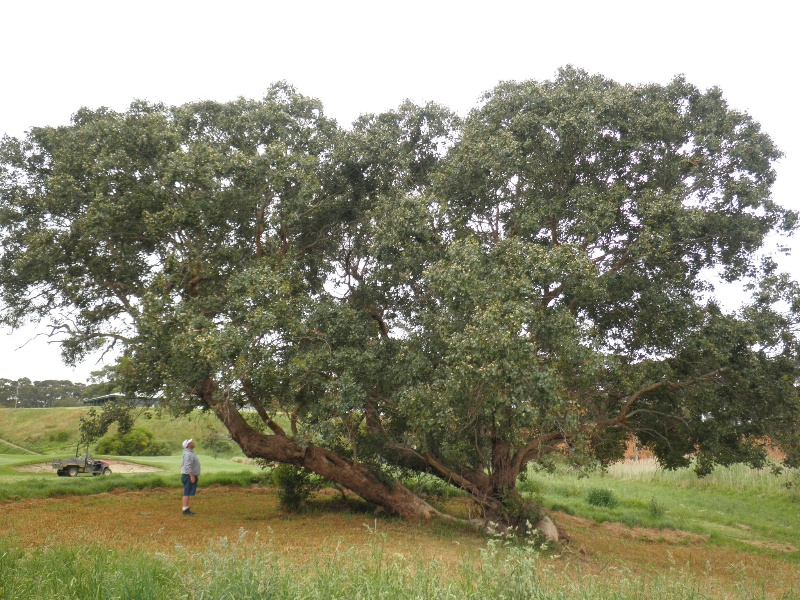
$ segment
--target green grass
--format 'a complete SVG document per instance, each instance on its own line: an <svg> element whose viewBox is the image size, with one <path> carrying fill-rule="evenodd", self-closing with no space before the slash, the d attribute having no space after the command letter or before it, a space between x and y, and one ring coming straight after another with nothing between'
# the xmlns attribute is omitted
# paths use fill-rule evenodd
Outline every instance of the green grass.
<svg viewBox="0 0 800 600"><path fill-rule="evenodd" d="M306 557L301 561L270 550L269 542L253 544L243 532L240 540L221 539L203 552L180 551L168 555L138 550L120 550L103 546L22 548L12 540L0 538L0 599L55 598L392 598L678 598L697 599L713 597L712 592L678 565L670 572L642 577L620 567L619 572L590 575L566 570L565 564L537 553L533 548L490 540L477 563L465 561L456 571L435 562L422 564L384 551L377 528L364 548L339 549L334 557ZM771 553L791 564L800 562L800 553L747 545L752 540L800 547L800 503L795 486L796 471L780 475L744 468L720 469L710 478L699 480L689 471L665 472L645 464L613 466L608 472L579 479L572 472L531 473L521 487L525 494L539 498L546 507L597 520L687 531L710 536L712 544L739 546L751 553ZM135 461L164 469L154 474L116 474L106 477L59 478L53 474L20 474L12 466L42 461L42 457L0 455L0 502L26 498L178 487L179 457L142 457ZM248 486L269 481L259 467L202 455L204 486L215 484ZM768 598L761 581L744 578L726 598ZM782 598L800 598L800 590L785 589ZM591 502L592 495L616 502ZM448 532L456 545L459 536Z"/></svg>
<svg viewBox="0 0 800 600"><path fill-rule="evenodd" d="M63 453L74 454L79 438L80 418L88 413L89 408L46 408L42 409L30 408L0 408L0 440L5 440L33 453L44 454ZM156 440L167 443L175 453L180 453L182 439L193 438L199 441L198 447L202 449L202 439L208 436L212 431L223 437L228 437L224 427L211 413L197 410L186 417L176 418L153 415L149 418L140 417L135 424L152 432ZM0 456L4 454L19 454L19 450L0 442ZM221 454L227 456L241 456L241 451L232 443L229 451Z"/></svg>
<svg viewBox="0 0 800 600"><path fill-rule="evenodd" d="M20 472L12 467L50 461L56 456L22 456L0 455L0 501L73 495L90 495L110 492L117 489L134 490L180 487L180 456L154 457L107 457L117 460L127 460L163 469L159 472L135 474L115 474L97 477L82 475L75 478L59 477L54 473L32 473ZM267 474L258 466L227 459L200 455L202 470L202 482L204 486L216 484L248 486L254 483L262 483L268 480Z"/></svg>
<svg viewBox="0 0 800 600"><path fill-rule="evenodd" d="M63 454L37 455L7 455L0 455L0 482L4 476L33 477L41 474L20 472L12 467L26 465L52 462L53 458L63 458ZM242 469L260 471L260 467L240 457L227 458L210 456L201 452L197 452L198 457L201 461L201 465L203 474ZM167 456L144 457L140 456L95 456L101 458L131 462L163 469L166 473L179 473L181 458L179 454Z"/></svg>
<svg viewBox="0 0 800 600"><path fill-rule="evenodd" d="M489 544L478 561L464 561L454 574L435 561L424 563L385 553L379 533L364 549L342 549L332 557L319 557L306 564L285 559L282 554L265 550L268 544L247 544L244 529L236 541L222 538L200 553L178 552L172 555L134 551L121 552L98 546L76 547L40 547L25 551L8 540L0 540L0 600L61 600L90 598L165 599L235 598L242 600L260 598L291 599L311 598L330 599L473 599L515 598L537 600L574 599L639 599L643 598L702 599L710 597L702 584L676 570L668 575L644 579L621 571L616 577L599 578L591 575L563 576L556 563L530 549ZM765 598L758 581L743 582L728 598ZM784 598L796 597L791 590L786 590Z"/></svg>
<svg viewBox="0 0 800 600"><path fill-rule="evenodd" d="M537 497L547 509L564 511L569 514L591 518L597 522L611 521L633 526L680 530L711 537L713 541L728 544L766 543L764 551L779 545L800 549L800 478L796 470L776 475L768 469L758 470L742 466L719 468L710 476L700 479L689 469L665 472L652 463L644 462L638 465L630 463L613 466L604 474L599 473L579 479L572 473L565 471L551 474L532 472L522 487L523 493ZM783 552L788 560L800 563L800 551ZM597 502L598 495L610 495L616 502Z"/></svg>
<svg viewBox="0 0 800 600"><path fill-rule="evenodd" d="M180 477L161 474L129 474L100 477L58 478L47 478L39 477L0 482L0 501L15 501L24 499L79 495L86 496L107 493L118 490L136 491L149 489L170 488L180 488ZM203 486L218 485L236 485L244 487L264 482L263 474L247 470L241 471L229 471L202 475Z"/></svg>
<svg viewBox="0 0 800 600"><path fill-rule="evenodd" d="M200 556L166 556L96 547L19 549L11 540L0 540L0 598L214 598L218 597L401 598L641 598L705 598L707 591L674 573L644 580L626 576L596 578L560 578L547 571L554 567L539 555L506 556L503 560L488 555L478 569L465 565L457 578L445 577L435 564L419 565L373 554L341 556L308 568L263 551L259 554L238 545L213 547ZM608 471L581 478L567 468L551 473L531 471L519 487L523 494L541 502L545 508L603 522L618 522L628 526L679 530L710 537L710 543L777 557L790 564L800 564L800 470L788 470L780 474L738 466L718 469L711 475L699 480L691 470L663 471L650 461L613 465ZM163 469L153 474L116 474L106 477L59 478L53 473L21 473L12 467L72 455L75 443L65 441L85 409L0 409L0 437L43 455L13 454L0 442L0 502L65 495L91 495L114 491L179 487L179 452L165 457L109 457L137 462ZM214 457L201 452L203 486L216 484L247 486L271 481L258 466L245 464L235 457ZM200 438L212 427L220 427L209 414L197 413L190 419L159 419L143 421L143 425L175 446L186 437ZM744 582L739 597L759 598L758 582ZM436 492L436 483L424 479L411 483L422 491ZM179 575L191 568L196 585L189 590ZM785 598L800 597L800 591L788 590Z"/></svg>
<svg viewBox="0 0 800 600"><path fill-rule="evenodd" d="M776 475L767 470L756 470L740 466L719 469L711 476L699 480L691 470L664 471L649 463L615 465L604 474L598 473L582 479L567 471L549 474L533 472L519 485L522 493L541 502L546 509L589 518L597 522L612 521L631 526L678 530L709 536L715 542L736 545L758 542L765 553L775 546L800 548L800 494L797 470ZM57 477L54 473L24 473L12 468L19 465L48 461L58 456L0 455L0 501L66 495L88 495L102 493L121 488L130 490L178 487L180 459L177 455L161 457L116 457L159 468L160 472L145 474L116 474L106 477L81 476L76 478ZM241 463L241 459L216 458L200 453L203 485L216 483L247 486L253 483L271 483L269 476L259 466ZM800 551L790 552L782 551L786 559L800 564Z"/></svg>

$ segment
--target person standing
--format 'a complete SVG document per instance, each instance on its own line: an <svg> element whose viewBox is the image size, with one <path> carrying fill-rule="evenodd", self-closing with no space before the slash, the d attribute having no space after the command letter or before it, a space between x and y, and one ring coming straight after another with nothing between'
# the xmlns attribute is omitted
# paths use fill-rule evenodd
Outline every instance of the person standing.
<svg viewBox="0 0 800 600"><path fill-rule="evenodd" d="M192 438L183 441L183 454L181 466L181 481L183 485L182 512L183 516L195 516L196 513L192 512L189 506L190 497L196 496L197 484L201 468L199 460L194 453L194 443Z"/></svg>

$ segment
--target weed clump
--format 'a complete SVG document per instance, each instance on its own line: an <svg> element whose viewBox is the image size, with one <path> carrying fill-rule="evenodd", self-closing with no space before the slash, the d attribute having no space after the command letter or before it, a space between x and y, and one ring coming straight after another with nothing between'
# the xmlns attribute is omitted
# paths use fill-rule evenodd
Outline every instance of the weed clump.
<svg viewBox="0 0 800 600"><path fill-rule="evenodd" d="M612 508L616 507L618 505L618 501L615 495L611 490L604 488L593 488L588 491L586 498L587 503L593 506Z"/></svg>
<svg viewBox="0 0 800 600"><path fill-rule="evenodd" d="M649 515L655 519L659 519L663 517L666 511L664 505L656 499L654 495L650 500L648 504L648 511Z"/></svg>

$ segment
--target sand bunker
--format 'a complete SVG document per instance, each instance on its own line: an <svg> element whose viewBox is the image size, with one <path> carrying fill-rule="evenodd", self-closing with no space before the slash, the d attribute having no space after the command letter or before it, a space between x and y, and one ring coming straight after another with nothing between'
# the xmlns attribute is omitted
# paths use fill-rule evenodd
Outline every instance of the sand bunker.
<svg viewBox="0 0 800 600"><path fill-rule="evenodd" d="M125 461L115 460L107 460L112 473L146 473L162 471L164 469ZM50 462L44 463L32 464L12 467L17 470L25 472L48 473L56 473L52 467Z"/></svg>

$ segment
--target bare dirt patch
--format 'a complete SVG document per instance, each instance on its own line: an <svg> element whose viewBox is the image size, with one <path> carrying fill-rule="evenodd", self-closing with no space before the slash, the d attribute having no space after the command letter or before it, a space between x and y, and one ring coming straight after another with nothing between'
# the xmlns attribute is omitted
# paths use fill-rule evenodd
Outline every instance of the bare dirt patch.
<svg viewBox="0 0 800 600"><path fill-rule="evenodd" d="M108 460L109 466L113 473L127 474L128 473L148 473L162 471L160 468L135 463L127 461L113 460ZM21 472L46 473L55 473L50 463L39 463L12 467Z"/></svg>
<svg viewBox="0 0 800 600"><path fill-rule="evenodd" d="M655 542L672 545L677 544L685 545L690 544L703 544L709 541L709 535L700 535L678 530L666 529L657 529L638 527L630 527L621 523L613 522L597 523L591 519L563 514L559 514L558 521L569 530L576 530L599 529L603 534L619 540L623 539L636 540L646 542Z"/></svg>

